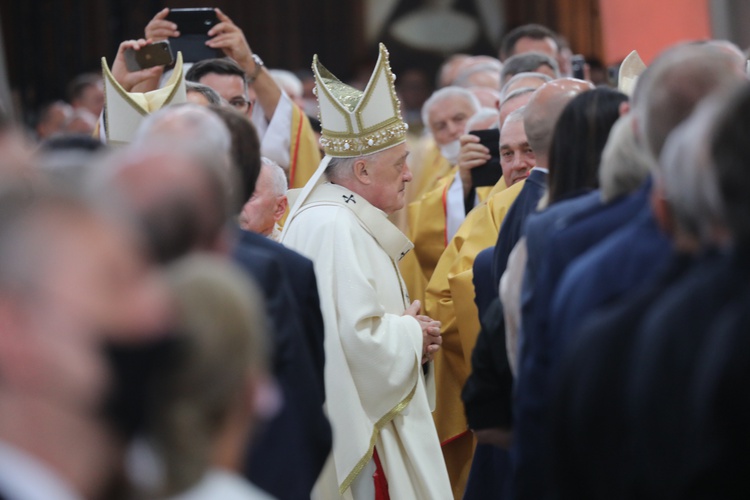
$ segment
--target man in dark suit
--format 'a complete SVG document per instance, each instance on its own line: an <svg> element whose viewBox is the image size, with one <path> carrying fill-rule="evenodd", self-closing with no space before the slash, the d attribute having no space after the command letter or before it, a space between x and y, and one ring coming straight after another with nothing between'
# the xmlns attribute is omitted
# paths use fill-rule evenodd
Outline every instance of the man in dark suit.
<svg viewBox="0 0 750 500"><path fill-rule="evenodd" d="M703 453L697 448L688 424L691 411L689 401L695 369L712 322L725 303L745 284L747 275L735 263L736 259L721 252L700 250L725 243L718 235L725 234L720 204L716 204L715 166L707 157L706 137L711 137L720 108L711 102L697 110L689 121L672 134L660 161L660 185L666 205L654 211L662 227L669 228L670 245L678 251L670 256L666 274L653 271L658 277L613 305L591 313L583 328L573 330L550 351L556 356L567 350L559 375L560 383L554 396L553 454L557 493L563 498L684 498L690 458ZM694 58L661 61L679 70L707 71L705 54L697 53ZM633 256L644 256L643 251L632 251L632 246L654 244L627 238ZM604 295L612 287L601 290Z"/></svg>
<svg viewBox="0 0 750 500"><path fill-rule="evenodd" d="M635 112L641 130L648 131L642 141L647 141L651 151L658 155L670 131L685 118L698 100L724 82L737 78L738 61L736 56L709 46L682 46L666 54L643 75L636 93ZM523 301L523 339L515 411L520 428L516 428L518 440L522 442L525 435L537 444L530 450L535 452L535 460L539 463L544 454L543 440L549 429L544 423L547 416L550 386L563 346L561 341L551 337L549 307L564 266L551 258L559 255L578 256L581 252L571 252L569 246L581 248L580 243L562 244L553 237L545 267L537 277L533 301ZM621 255L628 252L627 247L607 256L609 264L613 266L622 265ZM603 294L614 285L610 282L601 283ZM695 81L701 84L688 88L683 84L687 81ZM643 194L643 207L647 206ZM566 232L573 234L572 228Z"/></svg>

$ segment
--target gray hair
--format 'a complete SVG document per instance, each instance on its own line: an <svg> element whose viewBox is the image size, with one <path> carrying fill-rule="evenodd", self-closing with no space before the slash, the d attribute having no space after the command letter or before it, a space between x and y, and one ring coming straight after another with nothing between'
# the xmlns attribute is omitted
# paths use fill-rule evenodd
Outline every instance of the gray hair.
<svg viewBox="0 0 750 500"><path fill-rule="evenodd" d="M559 66L556 60L546 54L539 52L526 52L509 57L505 62L501 74L501 83L511 76L527 72L534 72L540 66L545 65L549 67L553 70L556 77L560 76Z"/></svg>
<svg viewBox="0 0 750 500"><path fill-rule="evenodd" d="M718 116L725 106L720 105L720 96L707 100L695 110L692 116L675 129L666 142L660 158L660 169L656 181L661 185L678 227L704 245L713 243L717 228L725 228L725 210L718 184L717 171L711 152L712 142L708 140L716 126Z"/></svg>
<svg viewBox="0 0 750 500"><path fill-rule="evenodd" d="M460 72L454 80L452 86L467 87L471 86L470 79L474 74L486 72L499 75L504 65L498 60L496 63L489 61L471 66Z"/></svg>
<svg viewBox="0 0 750 500"><path fill-rule="evenodd" d="M494 128L498 128L499 124L499 111L494 108L482 107L466 123L466 131L479 130L476 125L489 120L493 120L493 125L489 127L482 127L485 129Z"/></svg>
<svg viewBox="0 0 750 500"><path fill-rule="evenodd" d="M522 106L510 113L506 118L503 124L503 128L506 124L519 121L523 122L525 116L526 106Z"/></svg>
<svg viewBox="0 0 750 500"><path fill-rule="evenodd" d="M264 167L268 169L271 175L273 191L277 196L281 196L285 195L288 189L288 181L285 172L278 164L278 163L266 157L261 157L262 168Z"/></svg>
<svg viewBox="0 0 750 500"><path fill-rule="evenodd" d="M274 80L286 93L289 97L301 97L303 94L303 85L300 79L293 73L287 70L281 69L270 69L269 72Z"/></svg>
<svg viewBox="0 0 750 500"><path fill-rule="evenodd" d="M630 113L619 119L613 126L602 154L602 158L598 174L601 193L604 202L609 202L618 197L632 192L642 184L651 171L655 169L655 161L643 145L638 142L634 129L634 116Z"/></svg>
<svg viewBox="0 0 750 500"><path fill-rule="evenodd" d="M644 72L638 80L634 94L634 112L644 139L654 157L658 158L669 134L678 125L687 118L698 103L709 94L720 87L740 80L742 76L737 69L737 57L728 51L709 44L686 44L667 50Z"/></svg>
<svg viewBox="0 0 750 500"><path fill-rule="evenodd" d="M431 131L429 123L429 112L431 111L432 107L448 99L455 98L461 98L471 105L475 113L481 108L481 104L474 94L464 88L456 86L448 86L434 92L425 102L422 107L422 120L425 127Z"/></svg>
<svg viewBox="0 0 750 500"><path fill-rule="evenodd" d="M195 82L189 81L185 81L186 89L187 92L195 92L200 94L204 96L210 104L216 105L218 106L222 105L222 99L220 95L212 88L206 85Z"/></svg>
<svg viewBox="0 0 750 500"><path fill-rule="evenodd" d="M385 150L355 157L331 157L324 173L326 177L329 181L333 182L351 179L354 177L354 172L353 168L357 161L363 160L367 162L376 162L380 155L385 152Z"/></svg>
<svg viewBox="0 0 750 500"><path fill-rule="evenodd" d="M508 89L519 80L530 78L540 80L543 84L553 80L553 78L546 74L535 72L522 72L516 74L507 81L502 87L500 94L501 102L509 98L515 91L511 92L508 96L505 95ZM533 87L522 87L525 88L529 88L535 90Z"/></svg>

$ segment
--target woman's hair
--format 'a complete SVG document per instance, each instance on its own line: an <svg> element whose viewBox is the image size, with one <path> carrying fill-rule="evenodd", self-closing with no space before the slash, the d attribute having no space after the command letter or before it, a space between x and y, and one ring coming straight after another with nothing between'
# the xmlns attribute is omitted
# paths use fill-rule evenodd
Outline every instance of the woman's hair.
<svg viewBox="0 0 750 500"><path fill-rule="evenodd" d="M550 205L582 190L598 188L598 170L603 150L612 127L620 115L620 105L628 100L627 96L618 91L607 88L598 88L578 95L566 106L556 125L550 150L549 199Z"/></svg>

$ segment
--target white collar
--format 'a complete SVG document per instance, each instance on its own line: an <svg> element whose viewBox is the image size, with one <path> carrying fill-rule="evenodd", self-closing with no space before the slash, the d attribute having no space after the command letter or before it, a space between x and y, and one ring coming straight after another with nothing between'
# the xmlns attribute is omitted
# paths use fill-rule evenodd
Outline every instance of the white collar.
<svg viewBox="0 0 750 500"><path fill-rule="evenodd" d="M535 167L532 168L532 171L540 171L546 174L549 174L549 169L547 168L535 166Z"/></svg>
<svg viewBox="0 0 750 500"><path fill-rule="evenodd" d="M47 466L26 452L7 443L0 441L0 489L5 497L20 500L81 500L82 496L75 492L67 482Z"/></svg>

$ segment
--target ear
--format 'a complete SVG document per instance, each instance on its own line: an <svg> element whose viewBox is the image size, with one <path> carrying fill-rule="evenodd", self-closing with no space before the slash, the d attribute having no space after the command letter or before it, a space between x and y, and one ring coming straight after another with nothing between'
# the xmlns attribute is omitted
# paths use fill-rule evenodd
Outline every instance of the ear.
<svg viewBox="0 0 750 500"><path fill-rule="evenodd" d="M651 207L658 225L663 232L668 235L673 235L675 230L675 225L674 218L668 203L665 198L663 188L656 182L654 185L650 198Z"/></svg>
<svg viewBox="0 0 750 500"><path fill-rule="evenodd" d="M618 110L621 117L629 113L631 109L631 105L629 101L623 101L619 106Z"/></svg>
<svg viewBox="0 0 750 500"><path fill-rule="evenodd" d="M368 170L368 165L365 160L361 159L361 160L356 161L352 168L353 168L353 173L356 179L361 183L367 185L371 184L372 179Z"/></svg>
<svg viewBox="0 0 750 500"><path fill-rule="evenodd" d="M284 215L287 209L288 205L288 200L286 195L282 195L277 204L274 214L274 219L277 223Z"/></svg>

